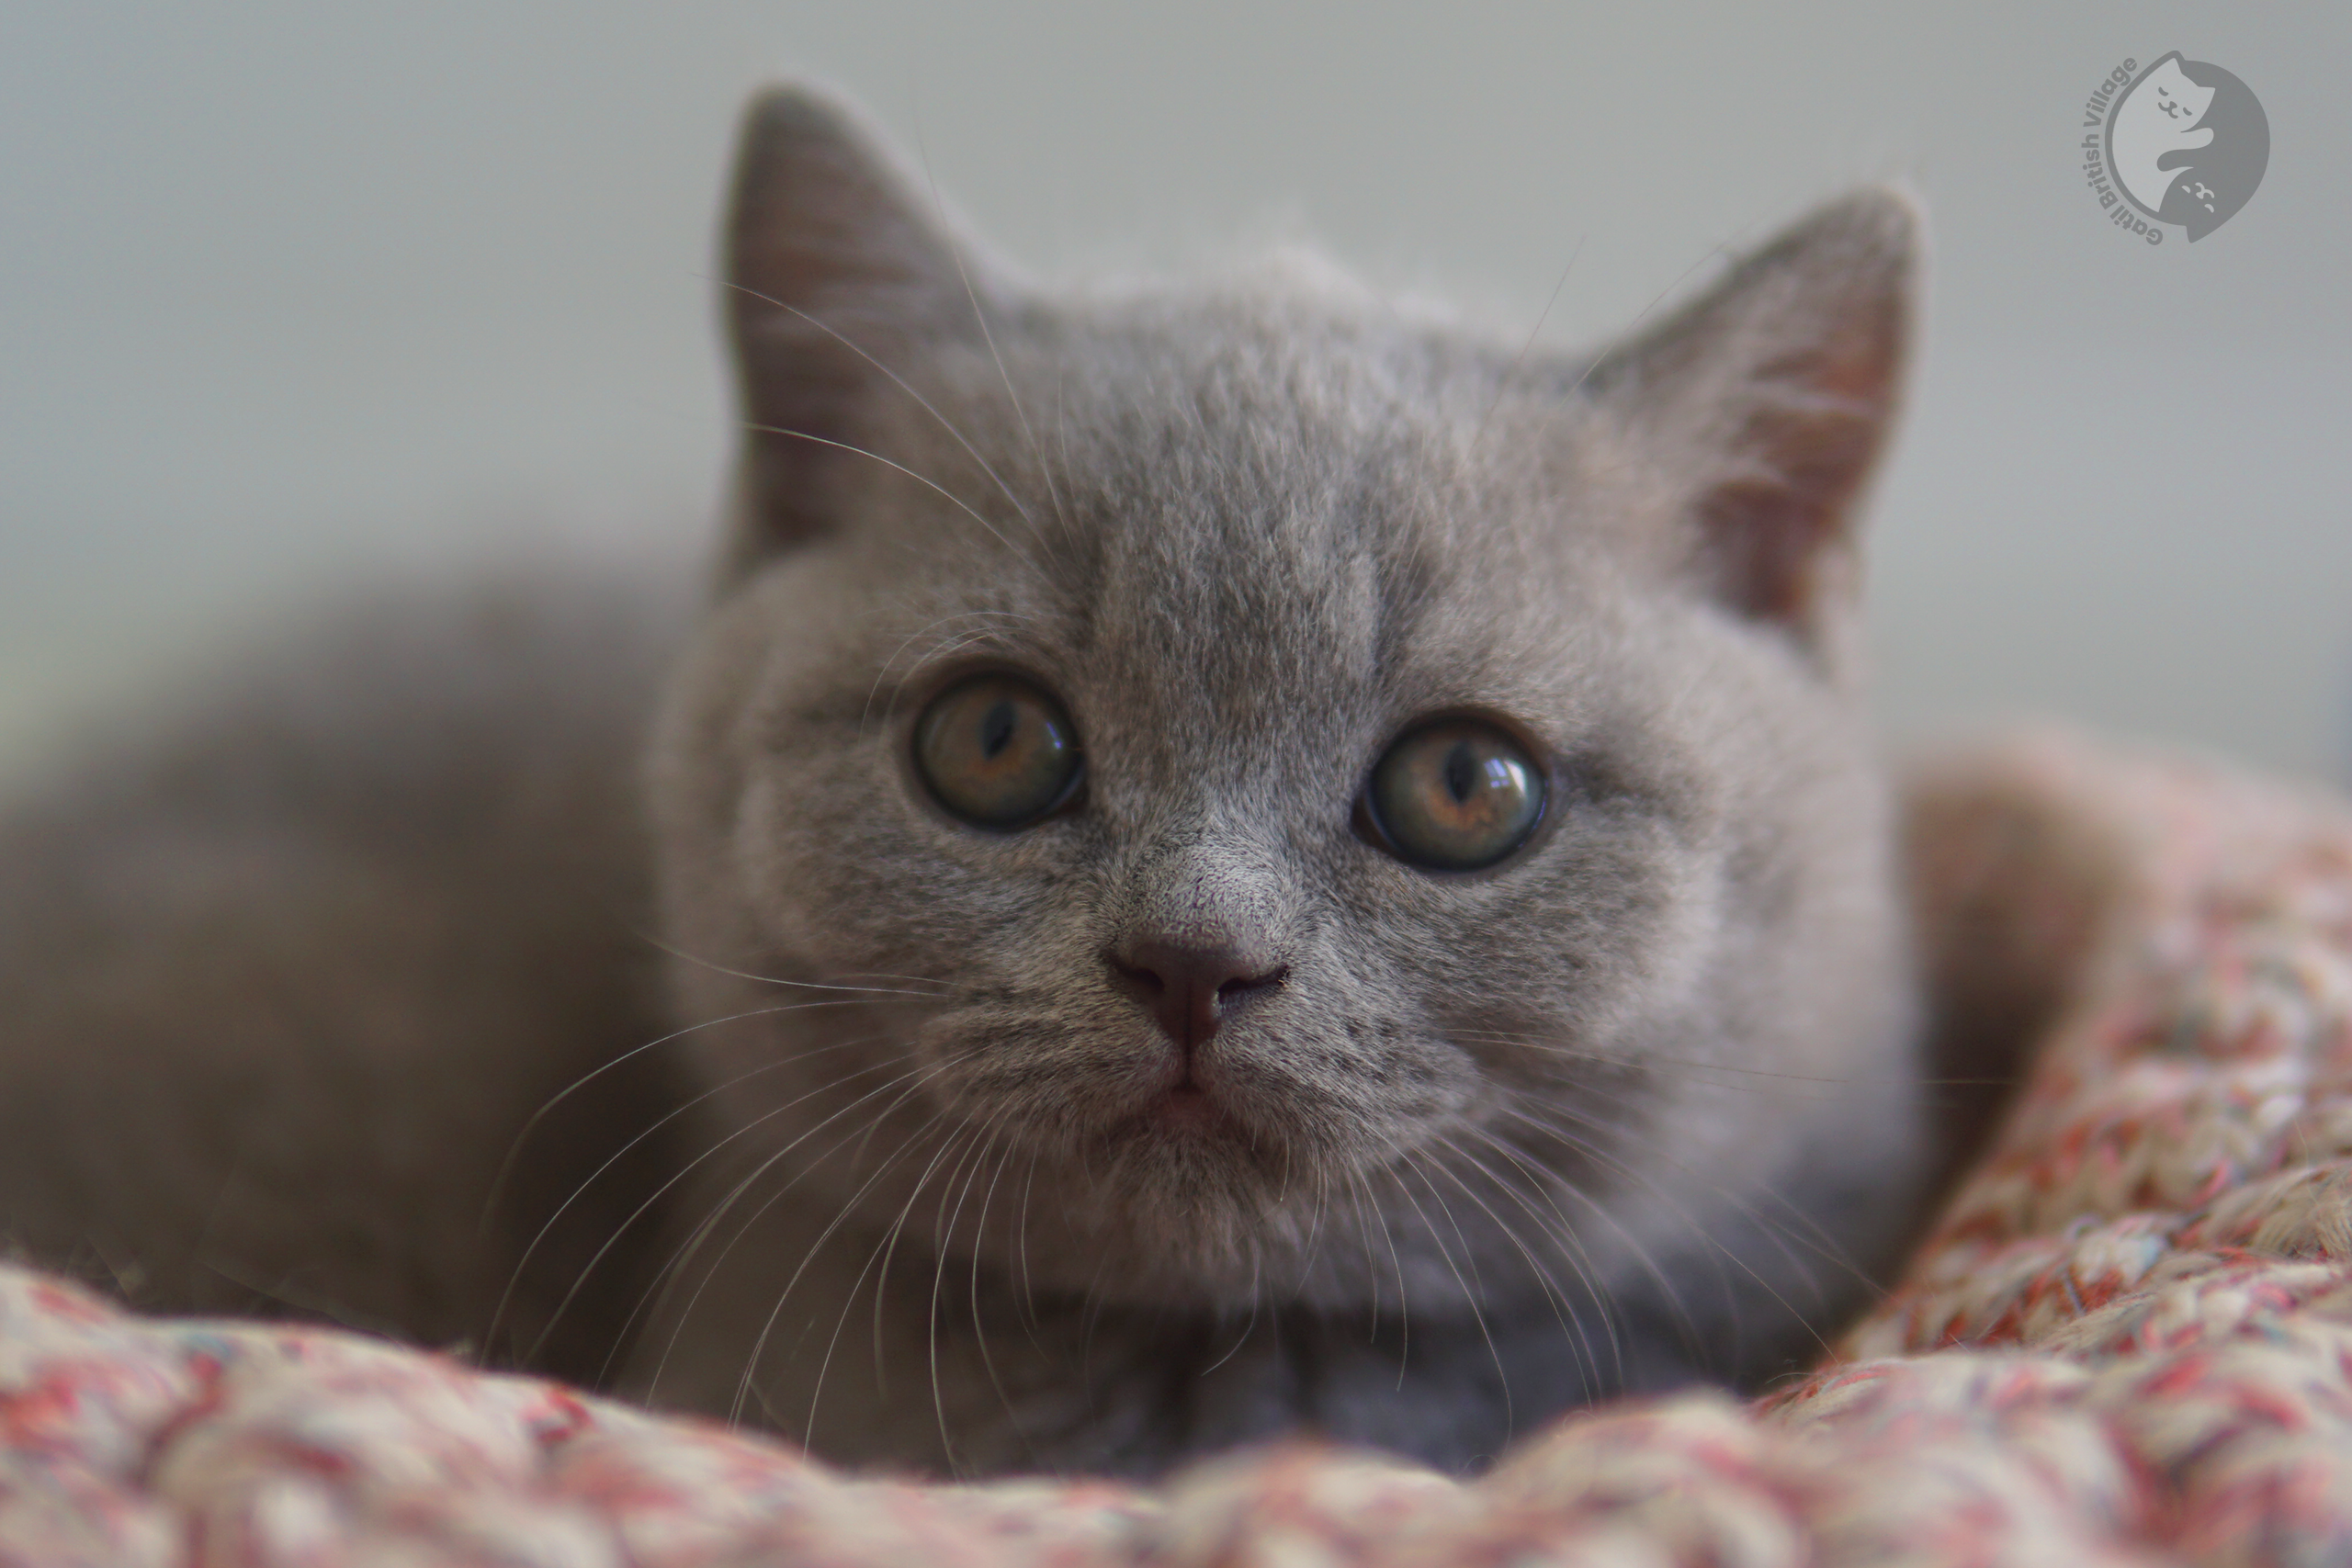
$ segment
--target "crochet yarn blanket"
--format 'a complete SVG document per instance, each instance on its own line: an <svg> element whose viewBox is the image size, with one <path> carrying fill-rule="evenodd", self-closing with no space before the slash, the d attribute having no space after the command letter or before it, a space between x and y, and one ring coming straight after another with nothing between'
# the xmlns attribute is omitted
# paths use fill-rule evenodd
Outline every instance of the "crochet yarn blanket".
<svg viewBox="0 0 2352 1568"><path fill-rule="evenodd" d="M1918 907L1938 984L2035 1035L2024 1082L1901 1282L1806 1382L1752 1404L1703 1393L1619 1404L1567 1416L1473 1482L1306 1443L1231 1457L1149 1489L1089 1483L928 1484L842 1474L775 1443L332 1331L137 1318L37 1273L0 1269L0 1563L73 1564L1026 1564L1283 1568L1345 1564L2297 1563L2352 1563L2352 807L2203 767L2120 756L2046 737L1951 758L1916 782L1910 834Z"/></svg>

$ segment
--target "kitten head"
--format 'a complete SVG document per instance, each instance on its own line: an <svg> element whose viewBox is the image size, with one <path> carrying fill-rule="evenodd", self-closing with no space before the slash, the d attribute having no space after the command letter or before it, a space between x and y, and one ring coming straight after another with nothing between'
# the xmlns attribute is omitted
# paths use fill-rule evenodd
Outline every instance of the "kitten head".
<svg viewBox="0 0 2352 1568"><path fill-rule="evenodd" d="M1233 1306L1272 1296L1337 1307L1597 1288L1720 1236L1769 1190L1836 1225L1834 1193L1871 1188L1905 1135L1906 985L1886 861L1886 812L1856 697L1855 513L1896 395L1913 267L1913 220L1899 198L1867 192L1820 211L1662 325L1596 360L1568 361L1385 309L1371 295L1291 265L1193 287L1043 295L978 254L839 107L786 90L751 111L725 244L747 435L721 591L669 700L652 775L677 982L707 1028L694 1034L731 1147L758 1167L740 1201L817 1202L1018 1273L1027 1288Z"/></svg>

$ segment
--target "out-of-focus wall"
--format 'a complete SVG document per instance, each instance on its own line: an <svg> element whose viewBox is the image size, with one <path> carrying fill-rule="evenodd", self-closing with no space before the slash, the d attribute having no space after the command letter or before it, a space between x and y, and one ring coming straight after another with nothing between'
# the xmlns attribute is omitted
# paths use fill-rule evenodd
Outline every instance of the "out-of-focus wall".
<svg viewBox="0 0 2352 1568"><path fill-rule="evenodd" d="M560 539L705 527L728 431L707 282L710 224L734 109L760 79L815 73L861 96L1001 251L1041 273L1174 265L1265 239L1310 235L1386 287L1446 293L1523 333L1576 254L1543 335L1563 344L1611 333L1733 247L1856 179L1908 178L1935 213L1934 305L1910 425L1879 494L1873 567L1883 708L1905 733L2015 710L2048 711L2339 776L2352 759L2352 14L2338 6L1290 6L1218 0L1150 8L1071 4L621 5L594 0L350 6L37 1L0 20L0 769L23 762L75 716L157 682L314 583ZM2108 223L2080 174L2082 101L2119 62L2176 51L2233 70L2260 96L2274 138L2266 182L2245 211L2203 241L2148 246Z"/></svg>

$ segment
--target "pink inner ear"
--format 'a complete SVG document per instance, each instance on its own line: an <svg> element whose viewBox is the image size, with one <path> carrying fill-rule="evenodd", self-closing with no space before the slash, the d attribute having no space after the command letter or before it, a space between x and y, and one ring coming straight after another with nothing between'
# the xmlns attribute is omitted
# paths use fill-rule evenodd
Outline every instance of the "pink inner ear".
<svg viewBox="0 0 2352 1568"><path fill-rule="evenodd" d="M1737 471L1711 488L1697 505L1702 547L1717 597L1742 615L1806 628L1822 607L1825 592L1838 586L1850 553L1852 507L1876 457L1888 423L1901 342L1899 320L1890 312L1882 319L1855 321L1817 347L1763 367L1750 407L1732 445L1739 457Z"/></svg>
<svg viewBox="0 0 2352 1568"><path fill-rule="evenodd" d="M1797 624L1807 620L1818 598L1815 575L1827 527L1824 513L1783 484L1769 479L1749 479L1717 486L1701 503L1700 519L1714 598L1748 618Z"/></svg>

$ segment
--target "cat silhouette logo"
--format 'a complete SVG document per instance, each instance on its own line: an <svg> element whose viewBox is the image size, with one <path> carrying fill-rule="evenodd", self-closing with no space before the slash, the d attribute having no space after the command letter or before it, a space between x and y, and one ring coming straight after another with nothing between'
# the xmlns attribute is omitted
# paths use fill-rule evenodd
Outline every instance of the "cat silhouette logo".
<svg viewBox="0 0 2352 1568"><path fill-rule="evenodd" d="M2244 207L2259 185L2267 167L2270 134L2266 113L2251 90L2233 73L2210 63L2188 61L2175 51L2136 74L2114 96L2106 117L2104 152L2112 182L2132 207L2152 220L2182 227L2192 243L2222 225Z"/></svg>

